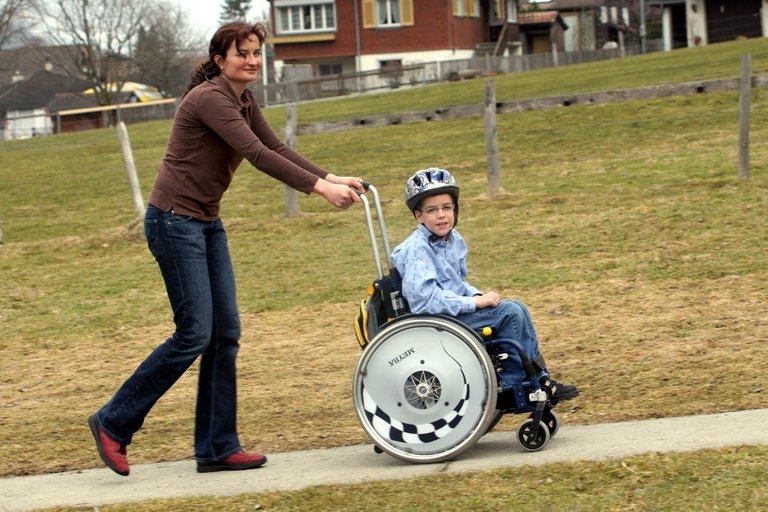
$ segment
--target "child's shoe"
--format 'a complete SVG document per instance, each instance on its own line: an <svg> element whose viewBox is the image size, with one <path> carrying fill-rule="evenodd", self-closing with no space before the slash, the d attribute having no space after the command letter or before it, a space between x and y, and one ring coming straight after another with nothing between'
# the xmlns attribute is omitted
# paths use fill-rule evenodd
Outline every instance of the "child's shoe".
<svg viewBox="0 0 768 512"><path fill-rule="evenodd" d="M563 400L568 400L574 398L579 395L579 391L575 385L563 384L557 382L549 376L546 375L540 378L540 383L544 391L549 395L552 406Z"/></svg>

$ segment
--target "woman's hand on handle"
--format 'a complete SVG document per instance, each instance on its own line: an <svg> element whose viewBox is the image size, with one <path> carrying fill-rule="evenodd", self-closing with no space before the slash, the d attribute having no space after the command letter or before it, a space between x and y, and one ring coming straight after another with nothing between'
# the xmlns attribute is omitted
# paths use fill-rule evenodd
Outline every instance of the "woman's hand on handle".
<svg viewBox="0 0 768 512"><path fill-rule="evenodd" d="M337 176L330 172L325 178L325 180L331 183L336 184L346 185L355 189L364 194L365 190L363 184L364 180L358 177L341 177Z"/></svg>
<svg viewBox="0 0 768 512"><path fill-rule="evenodd" d="M353 203L360 202L360 198L355 191L358 187L353 188L351 184L343 183L338 183L332 182L326 179L319 179L316 183L313 191L326 199L329 203L338 208L345 209L352 205ZM343 179L353 180L353 178L339 178L332 175L328 175L338 180ZM362 185L358 180L355 183L362 189Z"/></svg>

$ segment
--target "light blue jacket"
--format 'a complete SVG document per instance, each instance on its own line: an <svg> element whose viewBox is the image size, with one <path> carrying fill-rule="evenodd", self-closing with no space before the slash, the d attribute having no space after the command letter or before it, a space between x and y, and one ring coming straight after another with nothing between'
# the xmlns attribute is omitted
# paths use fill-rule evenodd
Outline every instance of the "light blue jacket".
<svg viewBox="0 0 768 512"><path fill-rule="evenodd" d="M403 242L394 249L392 257L402 278L402 293L409 304L412 313L444 314L454 316L463 313L475 312L475 303L471 296L482 293L466 281L467 271L466 259L468 248L463 238L456 230L452 230L446 240L437 239L424 225L420 226Z"/></svg>

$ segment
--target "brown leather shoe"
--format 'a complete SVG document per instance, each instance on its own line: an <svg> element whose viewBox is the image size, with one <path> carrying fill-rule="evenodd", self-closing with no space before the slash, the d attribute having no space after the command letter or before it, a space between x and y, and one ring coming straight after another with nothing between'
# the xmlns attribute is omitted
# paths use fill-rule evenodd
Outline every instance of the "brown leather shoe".
<svg viewBox="0 0 768 512"><path fill-rule="evenodd" d="M98 422L94 414L88 420L90 428L95 440L99 455L105 464L115 472L123 476L129 476L130 468L127 458L127 454L126 447L119 442L114 440L106 434L103 428L99 426Z"/></svg>
<svg viewBox="0 0 768 512"><path fill-rule="evenodd" d="M256 468L267 462L267 458L263 455L258 453L250 453L243 451L235 453L220 461L197 462L197 472L201 473L228 470L242 470Z"/></svg>

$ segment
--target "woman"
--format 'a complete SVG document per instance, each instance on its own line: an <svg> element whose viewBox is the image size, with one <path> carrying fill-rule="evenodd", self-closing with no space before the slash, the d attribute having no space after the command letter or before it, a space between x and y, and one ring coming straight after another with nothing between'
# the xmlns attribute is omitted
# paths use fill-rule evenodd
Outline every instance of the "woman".
<svg viewBox="0 0 768 512"><path fill-rule="evenodd" d="M145 219L145 231L149 248L159 265L173 312L176 332L151 353L106 405L88 419L102 461L118 474L128 476L130 469L125 449L155 403L200 356L200 366L195 425L195 454L198 472L250 469L264 465L266 456L243 451L236 430L236 358L240 329L234 276L225 231L219 216L220 201L243 157L265 173L304 193L317 193L333 205L343 209L360 200L354 189L363 191L359 178L337 177L299 155L280 141L265 119L247 85L256 79L262 63L261 48L267 33L263 25L237 22L224 25L211 38L208 61L198 68L178 108L165 155L151 193Z"/></svg>

